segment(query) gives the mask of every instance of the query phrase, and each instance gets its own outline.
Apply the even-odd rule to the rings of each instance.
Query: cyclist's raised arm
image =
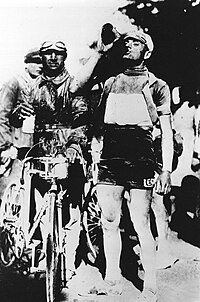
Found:
[[[94,42],[95,46],[91,49],[90,50],[91,52],[88,58],[86,59],[84,64],[80,65],[79,71],[77,73],[73,79],[70,86],[70,91],[73,93],[77,92],[80,88],[84,87],[84,86],[88,81],[92,75],[95,68],[97,64],[104,55],[112,48],[113,44],[113,42],[105,46],[103,42],[102,41],[101,34],[100,32],[98,41]]]
[[[102,54],[98,52],[94,51],[93,51],[91,55],[87,60],[87,62],[83,65],[81,65],[79,70],[77,74],[74,77],[72,83],[71,81],[70,90],[73,94],[74,93],[85,85],[90,78],[93,72],[96,65],[102,56]]]

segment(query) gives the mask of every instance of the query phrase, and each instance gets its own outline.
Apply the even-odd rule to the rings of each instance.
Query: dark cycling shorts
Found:
[[[138,165],[134,164],[129,161],[121,159],[113,159],[111,160],[102,160],[99,165],[98,180],[98,184],[108,184],[119,185],[124,187],[128,190],[133,188],[144,189],[151,189],[154,185],[154,168],[147,166],[142,163],[138,163]]]
[[[104,145],[102,153],[102,159],[99,165],[98,182],[124,186],[128,189],[132,188],[151,189],[154,184],[154,172],[156,169],[156,158],[154,152],[151,131],[142,129],[138,127],[133,128],[117,127],[108,127],[105,132],[104,139]]]

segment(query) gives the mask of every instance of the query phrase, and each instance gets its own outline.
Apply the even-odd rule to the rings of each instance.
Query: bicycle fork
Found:
[[[55,214],[54,218],[52,217],[52,213],[50,213],[49,218],[49,222],[51,226],[52,227],[56,227],[56,229],[51,231],[57,232],[56,241],[54,245],[54,252],[58,255],[59,255],[61,263],[60,271],[62,284],[63,287],[66,286],[66,258],[64,248],[65,250],[64,243],[64,237],[65,237],[62,226],[62,204],[63,196],[65,195],[66,191],[65,189],[63,192],[62,188],[58,193],[58,187],[56,183],[54,182],[51,187],[49,191],[50,195],[54,194],[55,198],[51,199],[51,202],[54,201],[54,204],[49,204],[49,208],[51,209],[55,209],[56,216]],[[52,219],[56,219],[55,224],[51,224]]]

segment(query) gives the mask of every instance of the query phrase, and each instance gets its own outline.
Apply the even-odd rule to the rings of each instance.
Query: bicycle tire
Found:
[[[14,252],[12,248],[12,243],[11,245],[12,240],[10,237],[9,231],[8,233],[7,231],[1,229],[0,234],[0,262],[1,266],[6,267],[11,267],[14,263],[16,258]]]
[[[85,201],[83,209],[82,224],[83,222],[83,229],[85,233],[87,247],[86,262],[91,265],[94,266],[98,266],[96,267],[103,266],[104,268],[104,260],[103,237],[103,232],[101,222],[101,211],[98,205],[97,195],[95,190],[91,190],[88,195]]]
[[[3,195],[0,210],[0,264],[4,267],[9,267],[14,264],[16,259],[19,259],[22,255],[25,246],[25,242],[24,235],[21,229],[19,221],[20,219],[23,201],[23,189],[17,182],[13,181],[7,187]],[[10,222],[10,224],[7,223]]]
[[[49,202],[48,213],[49,227],[47,236],[46,253],[46,294],[47,302],[53,302],[57,301],[57,298],[60,293],[61,285],[61,256],[58,249],[58,233],[56,212],[55,208],[56,200],[56,193],[52,192],[48,193]]]

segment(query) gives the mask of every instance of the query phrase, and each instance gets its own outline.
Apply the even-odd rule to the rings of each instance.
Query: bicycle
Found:
[[[34,238],[35,234],[44,214],[48,217],[47,228],[48,232],[46,236],[46,266],[45,270],[46,274],[46,292],[47,302],[55,302],[62,287],[66,287],[67,283],[66,271],[67,267],[66,251],[67,245],[66,235],[62,228],[62,201],[64,196],[67,192],[59,185],[59,178],[67,178],[68,168],[68,163],[65,157],[60,154],[57,158],[55,154],[50,156],[36,157],[28,157],[23,160],[20,176],[18,179],[10,183],[5,191],[0,209],[0,262],[4,267],[14,266],[20,271],[25,274],[35,273],[37,275],[41,273],[37,261],[37,252],[40,245],[41,241]],[[85,255],[83,260],[89,264],[98,267],[101,273],[104,274],[105,264],[103,245],[103,235],[101,221],[101,209],[99,208],[96,194],[94,177],[91,177],[86,184],[87,189],[83,195],[83,204],[81,209],[82,235],[84,232]],[[50,186],[43,199],[43,204],[38,212],[35,213],[32,225],[29,220],[31,199],[32,179],[34,175],[39,175],[40,178],[48,182]],[[27,258],[27,251],[31,251],[31,257]],[[95,166],[91,168],[93,175]]]
[[[48,218],[46,227],[47,231],[45,244],[46,248],[46,296],[47,302],[51,302],[55,301],[62,287],[66,285],[66,276],[65,272],[66,268],[65,245],[65,235],[62,228],[62,201],[66,191],[64,191],[58,181],[60,177],[59,171],[64,171],[64,177],[67,177],[67,171],[68,163],[65,157],[61,156],[58,157],[45,156],[41,157],[29,157],[24,159],[19,179],[14,181],[9,184],[4,193],[0,210],[0,258],[1,264],[5,267],[15,266],[25,274],[32,273],[40,273],[37,261],[37,248],[42,241],[34,239],[36,231],[44,215]],[[41,208],[36,213],[33,218],[33,222],[31,225],[29,221],[31,198],[31,182],[33,175],[37,175],[49,183],[50,188],[45,194]],[[27,259],[26,254],[27,250],[31,251],[31,259]]]

